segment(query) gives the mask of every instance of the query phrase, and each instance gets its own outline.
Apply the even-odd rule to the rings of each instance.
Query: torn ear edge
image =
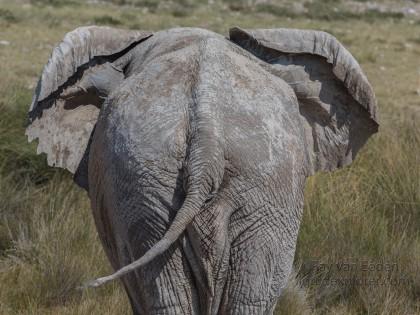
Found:
[[[372,123],[373,132],[377,132],[379,125],[377,111],[377,104],[374,92],[359,64],[346,48],[334,37],[326,32],[320,31],[292,29],[267,29],[245,30],[238,27],[234,27],[229,30],[229,39],[244,49],[250,52],[264,61],[271,63],[266,57],[276,53],[293,54],[309,54],[316,55],[325,59],[332,67],[333,74],[341,81],[351,96],[366,112]]]
[[[49,60],[45,66],[35,91],[28,115],[28,125],[26,132],[29,142],[38,138],[37,154],[46,153],[49,165],[64,168],[75,174],[77,170],[75,181],[80,182],[82,187],[86,188],[87,172],[86,167],[89,155],[88,145],[97,120],[102,101],[98,102],[94,91],[79,89],[78,85],[86,73],[103,70],[104,64],[109,64],[124,56],[138,44],[152,36],[150,32],[124,30],[106,27],[89,26],[79,28],[65,35],[63,41],[55,47]],[[73,90],[79,91],[70,99],[65,98],[66,92]]]
[[[42,114],[44,107],[50,105],[51,101],[60,97],[63,91],[71,86],[79,80],[85,71],[103,63],[114,61],[129,51],[141,42],[147,39],[154,34],[150,32],[135,31],[95,26],[87,26],[85,27],[80,27],[66,34],[63,40],[54,49],[48,61],[43,70],[35,90],[29,111],[29,123],[34,119]]]

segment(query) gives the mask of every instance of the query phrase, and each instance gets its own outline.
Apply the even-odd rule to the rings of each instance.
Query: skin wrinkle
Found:
[[[356,64],[345,49],[331,37],[321,33],[291,30],[258,30],[250,32],[232,29],[230,40],[209,31],[191,28],[179,28],[159,32],[126,50],[114,63],[96,66],[97,61],[88,64],[67,83],[69,93],[79,87],[78,93],[91,93],[78,76],[88,74],[85,81],[97,88],[104,100],[88,147],[85,153],[88,162],[79,176],[89,176],[79,182],[86,182],[99,235],[112,267],[117,270],[141,257],[160,241],[171,226],[180,236],[162,253],[151,262],[122,277],[134,314],[234,315],[271,314],[291,271],[296,241],[303,208],[303,192],[306,177],[318,170],[331,170],[349,163],[366,140],[377,128],[372,92],[360,68],[353,68],[349,74],[346,67]],[[42,115],[43,119],[82,107],[86,96],[82,95],[61,109],[53,104]],[[197,213],[187,227],[180,223],[171,223],[186,203]],[[65,142],[54,150],[56,160],[65,161],[72,152],[65,152]],[[297,54],[280,51],[298,46],[307,50]],[[125,75],[117,85],[112,78],[121,77],[121,70]],[[253,33],[265,41],[255,40]],[[315,52],[323,56],[310,55]]]

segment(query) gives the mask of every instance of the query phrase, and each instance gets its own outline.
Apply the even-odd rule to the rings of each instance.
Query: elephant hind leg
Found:
[[[129,289],[125,286],[125,290],[127,294],[130,304],[132,310],[132,314],[135,315],[141,315],[142,313],[138,308],[137,303],[136,303],[134,298],[131,295],[131,293]]]
[[[182,199],[176,174],[171,178],[161,171],[127,181],[132,175],[119,171],[119,176],[112,176],[118,181],[104,180],[98,180],[98,185],[92,185],[91,193],[93,201],[93,211],[100,238],[114,270],[121,268],[142,256],[147,250],[162,238]],[[125,275],[121,278],[131,303],[133,314],[164,315],[196,315],[200,314],[196,304],[198,303],[197,292],[189,266],[182,249],[181,241],[177,240],[167,251],[145,266]],[[135,182],[140,184],[134,185],[129,182]],[[111,174],[109,170],[104,174]]]
[[[187,229],[187,237],[184,243],[184,251],[193,272],[198,291],[200,295],[200,315],[211,315],[218,314],[218,310],[223,294],[223,290],[227,276],[229,261],[229,255],[230,243],[228,229],[229,219],[233,210],[231,205],[224,200],[223,191],[210,206],[204,208],[194,219]]]
[[[129,294],[137,308],[133,307],[133,313],[136,309],[139,314],[162,315],[199,315],[197,291],[191,269],[186,258],[181,245],[181,239],[175,243],[165,252],[150,263],[124,276],[123,281],[129,282]],[[129,263],[142,255],[148,249],[147,247],[156,242],[158,237],[163,234],[165,228],[164,224],[158,225],[154,225],[150,221],[150,226],[145,223],[143,218],[141,218],[142,223],[132,223],[135,228],[129,229],[131,235],[126,240],[129,253],[126,260],[122,261],[122,265]],[[140,210],[145,214],[150,214],[151,210],[159,212],[166,211],[164,203],[160,203],[156,198],[153,203],[153,209],[148,209],[148,202],[144,202],[148,195],[143,195],[143,202]]]
[[[272,214],[279,209],[273,209],[269,206],[264,205],[259,207],[254,207],[252,213],[244,219],[232,218],[231,224],[239,225],[245,223],[241,229],[240,233],[234,237],[231,246],[229,271],[222,304],[219,314],[228,315],[271,315],[289,275],[293,260],[295,242],[290,239],[291,233],[285,233],[285,226]]]

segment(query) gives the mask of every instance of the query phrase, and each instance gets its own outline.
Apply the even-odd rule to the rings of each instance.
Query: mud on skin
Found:
[[[271,314],[291,271],[297,235],[302,214],[305,179],[318,171],[330,171],[351,163],[359,149],[378,128],[375,97],[370,85],[355,59],[335,38],[324,32],[287,29],[257,30],[230,29],[229,39],[204,29],[178,28],[152,33],[91,26],[79,28],[69,33],[55,49],[42,74],[29,112],[30,122],[27,132],[29,139],[39,138],[38,152],[47,152],[49,165],[67,169],[75,175],[75,181],[88,191],[98,232],[115,274],[92,281],[86,286],[98,286],[119,277],[123,283],[135,314]]]

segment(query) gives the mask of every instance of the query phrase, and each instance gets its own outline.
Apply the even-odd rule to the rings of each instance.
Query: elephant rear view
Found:
[[[27,131],[30,140],[39,138],[38,152],[46,152],[50,165],[66,168],[74,174],[75,182],[88,192],[98,233],[115,274],[89,282],[86,286],[98,286],[120,277],[136,314],[271,314],[291,272],[296,241],[302,214],[305,179],[318,171],[330,171],[351,163],[359,149],[378,128],[374,93],[359,65],[347,50],[332,36],[323,32],[285,29],[259,30],[231,29],[229,39],[207,30],[192,28],[177,28],[154,33],[122,30],[92,26],[71,31],[54,51],[42,74],[29,112],[30,122]]]

